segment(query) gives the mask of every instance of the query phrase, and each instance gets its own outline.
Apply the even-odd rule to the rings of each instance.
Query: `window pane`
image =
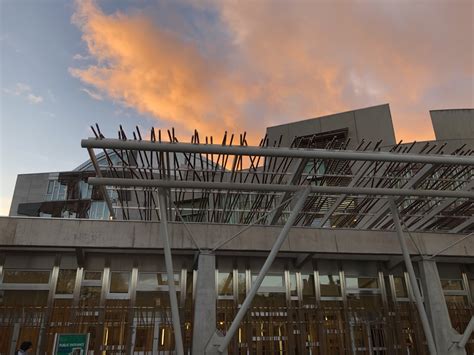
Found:
[[[313,297],[315,296],[314,279],[314,275],[303,274],[301,275],[302,281],[303,297],[307,296],[309,297]]]
[[[9,290],[0,291],[0,305],[9,306],[47,306],[48,291],[25,291]]]
[[[50,271],[31,271],[9,270],[5,270],[3,277],[3,283],[10,283],[33,284],[49,284],[49,279]]]
[[[158,275],[157,273],[158,284],[161,286],[167,286],[168,284],[168,278],[166,273],[159,273]],[[174,274],[174,282],[176,286],[179,286],[179,283],[180,279],[179,274]]]
[[[315,304],[316,299],[315,296],[315,290],[314,275],[312,274],[303,274],[301,275],[302,283],[303,304]]]
[[[84,274],[84,280],[99,281],[101,280],[102,273],[99,271],[85,271]]]
[[[450,279],[443,279],[445,280],[441,280],[441,282],[443,290],[463,290],[462,280]]]
[[[169,293],[166,291],[137,291],[136,296],[136,306],[141,307],[158,307],[169,308],[170,306],[169,297]],[[181,293],[177,292],[178,303],[179,302],[180,294]]]
[[[297,296],[297,291],[296,274],[294,273],[290,273],[290,277],[289,279],[290,283],[289,288],[290,286],[290,292],[291,296]]]
[[[238,293],[239,297],[238,298],[239,303],[243,302],[244,298],[245,300],[246,292],[246,274],[243,272],[239,272],[238,275]]]
[[[377,278],[365,277],[352,277],[348,276],[350,277],[346,277],[346,282],[347,288],[356,288],[369,289],[378,288],[378,280]]]
[[[283,287],[283,275],[266,275],[264,278],[260,287]],[[252,282],[256,282],[255,281],[258,275],[252,275]]]
[[[110,289],[110,293],[128,293],[129,287],[129,283],[130,273],[128,272],[112,272],[111,275]]]
[[[466,297],[462,296],[452,295],[446,295],[445,298],[447,303],[465,304],[467,304],[467,300]]]
[[[404,278],[400,277],[394,277],[395,291],[396,297],[399,298],[407,298],[408,296],[408,294],[406,284]]]
[[[80,302],[82,306],[97,306],[100,304],[101,288],[102,287],[94,286],[84,286],[81,288],[80,297]]]
[[[221,295],[225,295],[232,296],[233,294],[233,273],[232,271],[230,272],[219,272],[218,275],[218,294]]]
[[[321,296],[324,297],[337,297],[341,296],[340,279],[339,275],[320,275],[320,284]]]
[[[158,285],[158,281],[157,274],[155,273],[139,273],[138,278],[138,286],[141,287],[157,287]]]
[[[75,291],[74,290],[76,275],[76,270],[59,270],[56,292],[58,294],[71,294]]]

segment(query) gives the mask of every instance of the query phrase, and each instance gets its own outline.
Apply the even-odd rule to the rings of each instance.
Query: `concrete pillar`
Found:
[[[194,310],[193,337],[192,354],[205,354],[206,345],[216,331],[216,296],[215,273],[215,255],[206,251],[201,251],[198,261],[198,266],[196,292]]]
[[[461,355],[465,355],[467,351],[456,346],[453,342],[455,339],[459,339],[459,335],[452,327],[437,268],[435,261],[423,259],[419,263],[421,280],[424,294],[424,303],[433,333],[438,353],[438,354]]]

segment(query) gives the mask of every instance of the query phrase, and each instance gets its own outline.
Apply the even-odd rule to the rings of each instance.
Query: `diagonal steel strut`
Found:
[[[250,307],[255,296],[263,280],[277,255],[279,250],[286,239],[290,230],[303,207],[306,200],[311,190],[307,187],[299,192],[300,195],[293,209],[290,214],[288,219],[283,227],[272,248],[254,283],[252,285],[243,303],[226,334],[219,345],[218,351],[222,353],[226,349],[235,333],[238,329],[247,311]]]

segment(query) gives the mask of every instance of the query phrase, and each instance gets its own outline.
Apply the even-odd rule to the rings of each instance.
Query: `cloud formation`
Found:
[[[3,88],[2,90],[6,93],[13,96],[19,96],[24,98],[29,102],[32,104],[38,104],[42,102],[44,100],[42,96],[33,94],[30,86],[26,84],[22,83],[16,83],[14,87],[12,88]]]
[[[221,134],[225,129],[236,132],[247,130],[260,137],[265,126],[388,102],[391,106],[398,138],[407,140],[432,138],[428,109],[474,106],[473,5],[472,1],[390,2],[295,2],[290,6],[286,1],[208,2],[203,5],[180,4],[187,9],[180,19],[167,23],[152,16],[153,11],[135,9],[107,14],[92,0],[77,2],[73,22],[80,28],[90,56],[95,59],[96,63],[70,69],[71,74],[116,102],[165,122],[164,126],[173,125],[187,132],[197,127],[205,134]],[[211,16],[191,16],[203,12]],[[179,18],[181,13],[177,11],[172,14]]]
[[[94,91],[90,90],[86,88],[81,88],[80,90],[84,92],[89,96],[94,99],[100,101],[104,100],[103,99],[102,95]]]

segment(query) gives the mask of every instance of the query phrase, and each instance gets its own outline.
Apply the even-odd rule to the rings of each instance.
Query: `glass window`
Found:
[[[321,296],[324,297],[340,297],[341,295],[341,288],[340,279],[339,275],[320,275],[320,284]]]
[[[128,293],[129,288],[130,274],[129,272],[111,272],[110,291],[110,293]]]
[[[61,201],[66,199],[66,185],[60,183],[59,186],[58,195],[56,199]]]
[[[82,306],[98,306],[100,303],[101,291],[101,287],[97,286],[83,286],[82,288],[81,286],[80,298],[80,302]]]
[[[27,290],[29,291],[9,290],[0,291],[0,305],[9,306],[46,306],[48,297],[48,291],[33,291]]]
[[[141,307],[158,307],[169,308],[170,306],[169,297],[169,293],[166,291],[137,291],[136,296],[136,306]],[[180,292],[177,292],[178,304],[180,297]]]
[[[446,302],[449,303],[461,304],[465,304],[467,303],[467,299],[465,296],[457,295],[445,295]]]
[[[399,277],[395,276],[394,278],[395,292],[397,298],[406,298],[408,297],[408,293],[406,285],[405,280],[403,277]]]
[[[92,219],[108,219],[109,217],[109,213],[108,208],[105,201],[92,201],[89,211],[89,218]]]
[[[139,273],[138,278],[138,287],[147,288],[155,288],[159,286],[168,286],[167,274],[163,273]],[[180,277],[178,273],[174,274],[175,285],[179,287],[180,281]]]
[[[303,274],[301,275],[302,285],[302,290],[303,304],[315,304],[316,299],[315,296],[315,290],[314,275],[312,274]]]
[[[441,283],[443,290],[457,290],[462,291],[463,289],[463,287],[462,280],[454,279],[443,279],[442,278]]]
[[[371,289],[378,288],[378,280],[377,278],[367,277],[354,277],[348,276],[344,279],[346,279],[346,285],[348,289]]]
[[[79,183],[80,195],[80,199],[90,199],[92,195],[92,186],[83,181],[80,181]]]
[[[221,295],[232,296],[233,294],[233,273],[232,271],[230,272],[219,272],[218,275],[218,294]]]
[[[31,284],[48,284],[49,282],[50,271],[35,271],[13,270],[4,270],[3,279],[3,283],[8,283]]]
[[[239,303],[243,302],[244,298],[245,300],[246,292],[246,276],[245,272],[239,272],[238,275],[238,293]]]
[[[290,291],[290,295],[293,296],[298,296],[297,291],[297,287],[296,274],[294,273],[290,273],[289,281],[290,285],[289,284]]]
[[[279,288],[283,288],[284,283],[283,280],[283,275],[266,275],[264,278],[260,287],[262,288],[264,287]],[[252,282],[256,282],[255,281],[258,275],[252,275]]]
[[[47,189],[47,193],[48,195],[52,194],[54,187],[54,180],[49,180]]]
[[[307,274],[303,274],[301,275],[302,281],[302,285],[303,299],[305,296],[310,297],[314,297],[315,295],[314,279],[314,275]]]
[[[75,291],[74,290],[76,275],[76,270],[61,270],[63,269],[59,270],[59,271],[56,290],[56,294],[71,294]]]
[[[102,276],[102,272],[100,271],[85,271],[84,274],[83,279],[85,280],[96,281],[100,281]]]
[[[138,286],[141,287],[156,287],[158,286],[158,282],[157,275],[156,273],[139,273],[138,278]]]

